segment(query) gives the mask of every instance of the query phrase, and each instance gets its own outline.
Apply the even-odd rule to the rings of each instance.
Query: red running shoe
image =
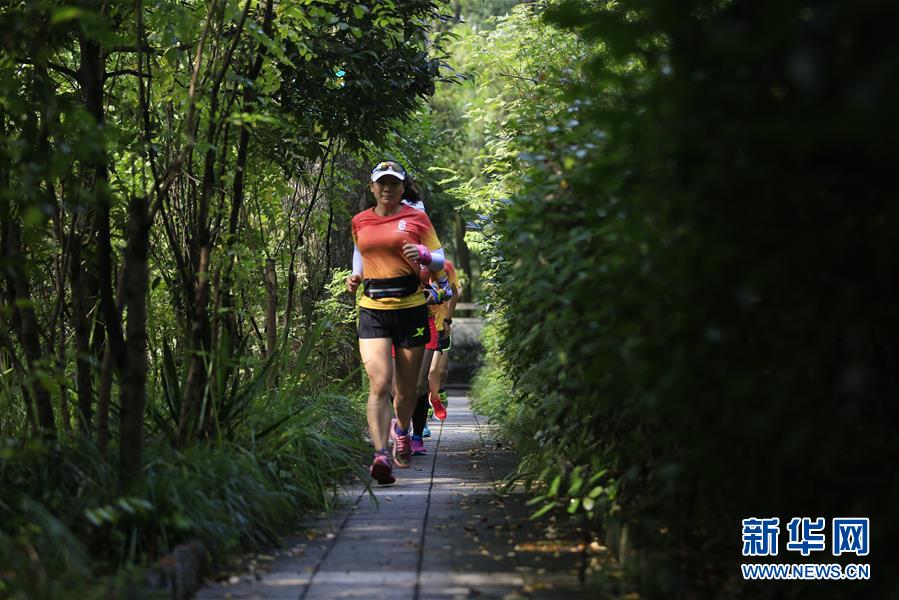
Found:
[[[433,409],[434,417],[443,422],[447,416],[447,412],[445,407],[439,395],[437,394],[431,394],[429,398],[430,403]]]

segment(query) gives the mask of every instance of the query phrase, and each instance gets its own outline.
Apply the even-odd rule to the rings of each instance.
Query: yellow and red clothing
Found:
[[[438,250],[441,245],[432,224],[425,213],[402,204],[392,215],[382,217],[376,214],[372,208],[356,214],[352,220],[352,237],[362,257],[364,277],[372,279],[387,279],[409,275],[420,276],[420,266],[410,262],[403,253],[403,246],[407,243],[424,245],[430,250]],[[359,301],[361,307],[379,310],[393,310],[425,305],[425,300],[420,288],[413,293],[399,298],[384,298],[374,299],[363,295]]]
[[[444,328],[443,320],[448,317],[449,303],[445,303],[431,306],[432,312],[436,322],[436,329],[441,332]],[[444,263],[444,269],[454,294],[458,298],[459,288],[459,281],[456,271],[452,262],[447,259]]]

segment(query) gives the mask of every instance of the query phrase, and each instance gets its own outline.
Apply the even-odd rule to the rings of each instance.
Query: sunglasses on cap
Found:
[[[406,176],[406,171],[401,165],[393,161],[384,161],[375,166],[371,173],[372,177],[372,181],[376,181],[380,176],[389,174],[395,176],[401,180],[404,180]]]

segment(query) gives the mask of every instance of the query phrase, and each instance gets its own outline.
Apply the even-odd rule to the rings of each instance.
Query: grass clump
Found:
[[[285,414],[261,438],[249,427],[240,439],[194,444],[180,451],[161,441],[149,445],[142,478],[123,488],[108,463],[90,442],[74,437],[51,442],[6,440],[0,451],[0,597],[48,598],[77,593],[81,598],[112,593],[135,570],[189,540],[199,540],[215,562],[237,551],[257,550],[275,543],[278,536],[293,527],[304,511],[330,508],[334,504],[339,483],[357,472],[362,448],[360,404],[350,397],[331,393],[282,405]],[[96,576],[106,578],[98,587]]]

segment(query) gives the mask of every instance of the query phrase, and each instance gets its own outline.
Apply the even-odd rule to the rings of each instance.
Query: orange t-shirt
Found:
[[[455,268],[451,261],[447,259],[444,264],[444,269],[450,284],[458,301],[459,283]],[[449,301],[439,305],[433,305],[432,308],[437,308],[435,315],[436,324],[438,331],[442,331],[444,328],[443,320],[448,316],[449,306]]]
[[[406,243],[423,244],[430,250],[440,249],[441,245],[430,220],[424,212],[402,205],[394,214],[384,217],[378,216],[373,209],[368,209],[355,215],[352,220],[352,237],[363,258],[363,278],[379,279],[399,277],[405,275],[419,276],[419,264],[413,264],[403,255],[403,247]],[[374,299],[362,295],[358,303],[362,307],[381,310],[390,310],[414,307],[426,304],[420,289],[407,297]]]

